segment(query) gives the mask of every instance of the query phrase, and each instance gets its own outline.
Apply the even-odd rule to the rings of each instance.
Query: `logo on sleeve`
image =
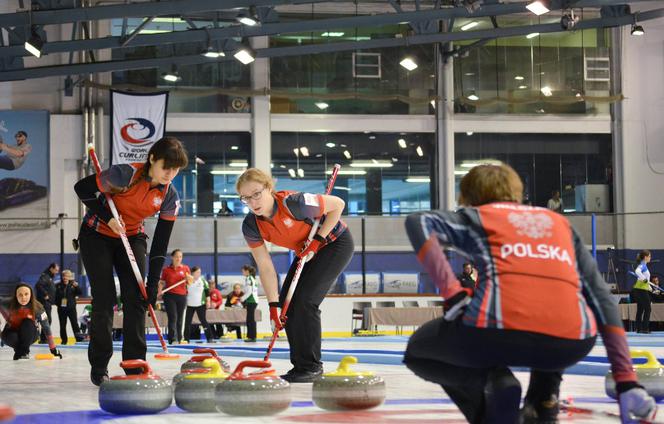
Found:
[[[317,195],[308,193],[304,193],[304,200],[306,205],[310,206],[319,207],[319,204]]]
[[[287,217],[283,219],[283,221],[284,225],[289,228],[293,226],[293,220],[288,217]]]
[[[554,224],[552,218],[545,213],[521,213],[511,212],[508,216],[508,220],[515,228],[518,235],[523,235],[534,239],[552,236],[551,230]]]
[[[162,198],[157,196],[155,197],[154,197],[152,201],[153,205],[155,208],[159,208],[161,206],[162,202]]]

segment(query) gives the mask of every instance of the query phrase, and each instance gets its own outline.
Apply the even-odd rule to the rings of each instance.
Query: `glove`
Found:
[[[157,299],[158,285],[158,283],[154,283],[148,282],[147,286],[146,287],[147,297],[146,308],[148,304],[155,308]]]
[[[315,234],[312,240],[308,241],[303,248],[297,255],[301,259],[308,261],[325,245],[326,241],[321,235]]]
[[[56,357],[60,357],[58,358],[62,359],[62,355],[60,351],[57,350],[57,348],[54,348],[50,349],[51,354],[55,356]]]
[[[283,329],[284,324],[281,320],[279,316],[279,302],[269,302],[270,309],[270,321],[273,333],[277,330],[277,332]]]
[[[444,315],[444,319],[448,321],[454,321],[458,316],[462,314],[466,306],[471,302],[473,294],[472,290],[468,288],[462,288],[461,290],[452,296],[445,300],[443,305]]]
[[[619,383],[615,386],[618,393],[618,398],[620,410],[620,414],[622,423],[636,423],[641,419],[650,420],[654,419],[657,412],[657,407],[654,399],[647,393],[643,387],[634,382],[629,383]]]

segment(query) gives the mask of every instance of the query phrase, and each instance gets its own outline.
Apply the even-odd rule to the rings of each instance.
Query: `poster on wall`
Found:
[[[49,226],[48,214],[49,172],[49,111],[4,111],[0,110],[0,231],[11,230],[41,229]]]
[[[112,91],[111,100],[112,109],[111,138],[111,163],[116,164],[145,162],[150,148],[156,141],[163,137],[165,131],[168,96],[168,92],[153,93],[147,94]]]

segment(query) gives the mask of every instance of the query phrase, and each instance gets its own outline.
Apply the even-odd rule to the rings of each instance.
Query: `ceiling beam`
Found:
[[[491,38],[507,37],[525,35],[533,32],[546,33],[563,32],[559,23],[553,23],[473,31],[419,35],[415,35],[402,38],[380,39],[367,41],[334,43],[258,49],[256,53],[259,58],[281,57],[322,53],[403,46]],[[153,68],[175,64],[180,65],[191,65],[214,62],[215,60],[206,58],[201,55],[190,55],[186,56],[114,61],[69,65],[63,65],[29,68],[13,71],[6,71],[0,72],[0,81],[6,81],[57,76],[127,70]],[[578,23],[575,28],[576,30],[627,25],[632,24],[635,20],[640,22],[664,17],[664,9],[657,9],[626,16],[585,20]],[[217,61],[236,60],[229,55]]]

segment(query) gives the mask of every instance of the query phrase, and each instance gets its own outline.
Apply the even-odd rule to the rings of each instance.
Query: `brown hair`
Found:
[[[248,272],[248,274],[255,278],[256,274],[256,268],[250,265],[246,264],[242,266],[242,270]]]
[[[637,256],[636,260],[637,264],[638,264],[643,261],[646,257],[651,256],[651,252],[648,250],[642,250]]]
[[[523,196],[523,184],[516,171],[508,165],[500,163],[496,165],[492,164],[480,165],[473,168],[461,179],[460,188],[459,204],[470,206],[478,206],[494,202],[512,202],[521,203]]]
[[[18,283],[15,287],[13,296],[10,301],[9,306],[9,311],[12,312],[18,311],[22,306],[18,301],[17,296],[17,292],[19,288],[26,287],[30,290],[30,299],[27,305],[24,305],[31,310],[33,317],[37,318],[37,313],[43,308],[40,302],[35,299],[33,290],[31,286],[27,284],[23,283]]]
[[[273,191],[274,187],[274,183],[271,176],[259,169],[255,168],[249,168],[241,174],[238,178],[236,182],[236,190],[239,194],[240,187],[245,184],[251,182],[256,182]]]

